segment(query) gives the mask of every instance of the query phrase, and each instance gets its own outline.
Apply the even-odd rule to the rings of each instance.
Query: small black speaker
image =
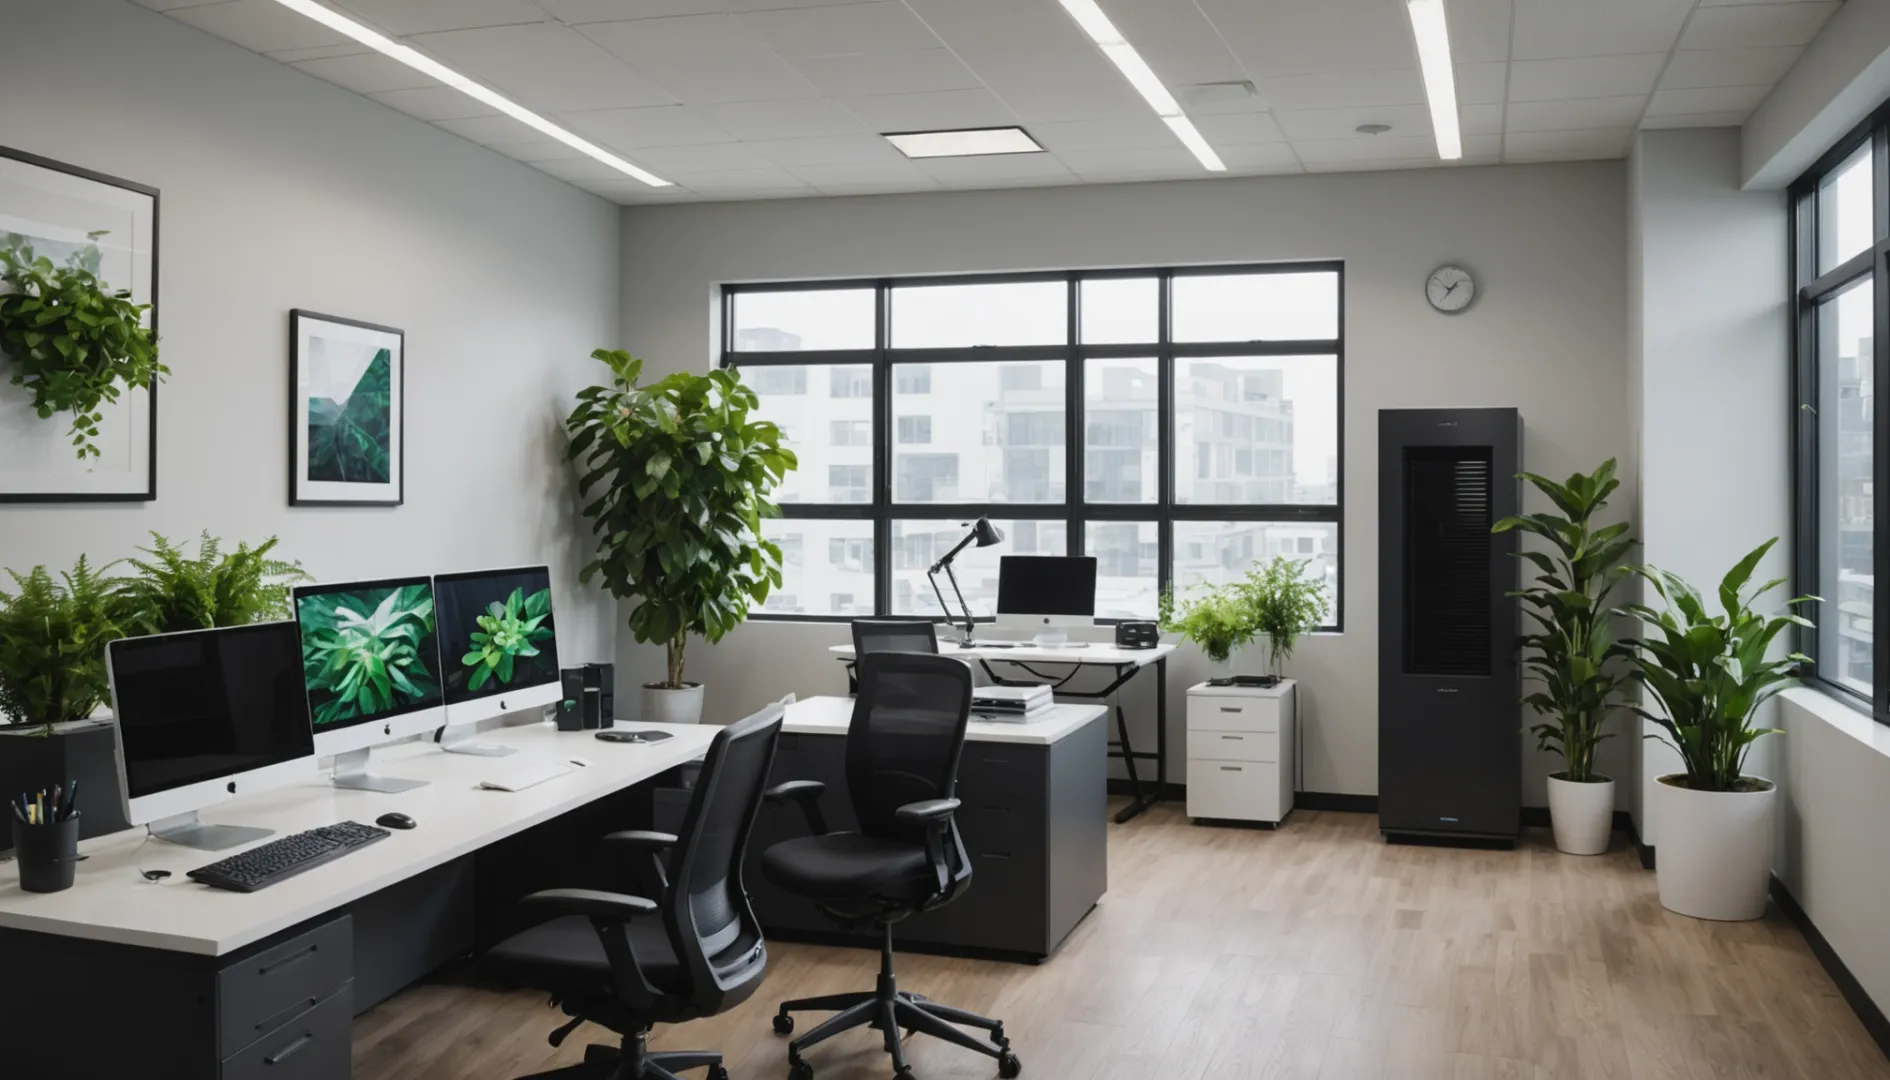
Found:
[[[555,710],[558,731],[581,731],[584,727],[582,706],[585,696],[585,671],[580,668],[561,669],[561,685],[562,697]]]
[[[598,709],[599,727],[614,727],[614,663],[587,663],[584,669],[585,687],[598,690]]]
[[[1159,643],[1159,631],[1156,623],[1148,621],[1124,621],[1116,624],[1115,637],[1115,644],[1120,647],[1138,649],[1154,649]]]

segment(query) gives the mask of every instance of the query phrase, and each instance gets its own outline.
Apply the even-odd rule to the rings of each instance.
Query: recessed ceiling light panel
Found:
[[[1444,0],[1407,0],[1407,8],[1412,26],[1440,158],[1446,160],[1461,159],[1463,152]]]
[[[1023,154],[1043,152],[1043,148],[1021,127],[1011,127],[896,133],[886,133],[883,137],[908,157],[913,159]]]

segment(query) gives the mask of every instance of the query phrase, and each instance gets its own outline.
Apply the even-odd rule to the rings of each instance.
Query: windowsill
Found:
[[[1821,720],[1886,758],[1890,758],[1890,726],[1877,723],[1870,715],[1840,696],[1809,686],[1799,686],[1784,691],[1779,695],[1781,699]]]

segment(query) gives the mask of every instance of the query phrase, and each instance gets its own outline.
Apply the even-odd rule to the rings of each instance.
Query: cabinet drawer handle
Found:
[[[303,949],[272,964],[263,967],[258,970],[258,976],[267,976],[313,955],[317,952],[319,946],[312,944]]]
[[[1223,734],[1219,737],[1225,740],[1244,741],[1245,736]]]
[[[320,999],[314,997],[309,997],[304,1000],[293,1003],[278,1013],[258,1021],[254,1027],[257,1032],[272,1031],[282,1026],[302,1012],[316,1005]]]
[[[1220,767],[1221,771],[1243,771],[1243,767],[1237,766],[1230,766],[1224,765]]]
[[[274,1054],[263,1059],[265,1065],[272,1066],[282,1063],[300,1051],[313,1041],[314,1034],[305,1032],[296,1040]]]
[[[1238,713],[1243,711],[1241,707],[1235,706],[1221,706],[1220,711],[1224,713]]]

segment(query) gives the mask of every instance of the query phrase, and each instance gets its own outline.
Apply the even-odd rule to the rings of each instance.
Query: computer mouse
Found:
[[[403,813],[393,812],[383,815],[376,819],[376,824],[382,827],[399,830],[409,830],[415,828],[417,823],[413,818]]]

